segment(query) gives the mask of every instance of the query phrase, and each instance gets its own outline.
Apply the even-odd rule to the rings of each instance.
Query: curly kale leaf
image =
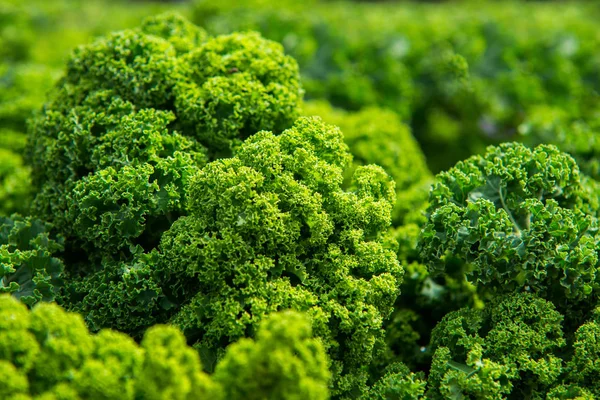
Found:
[[[434,355],[429,377],[428,399],[461,399],[466,397],[474,399],[518,399],[535,398],[554,386],[563,372],[562,348],[566,345],[561,325],[563,318],[551,303],[530,294],[516,294],[497,300],[482,311],[465,308],[448,314],[433,331],[431,344]]]
[[[508,293],[521,290],[533,291],[548,299],[561,302],[565,299],[582,299],[588,297],[598,286],[597,277],[599,240],[595,204],[584,184],[574,160],[554,147],[543,145],[531,150],[516,142],[489,148],[485,156],[475,156],[438,175],[430,195],[429,217],[419,240],[420,255],[434,273],[444,272],[453,259],[466,264],[466,278],[478,287],[493,291]]]
[[[34,398],[63,399],[88,398],[114,400],[120,399],[131,400],[142,398],[149,399],[222,399],[220,386],[203,373],[198,354],[186,344],[184,336],[173,327],[156,326],[148,330],[140,345],[125,334],[106,329],[95,335],[90,334],[80,315],[66,312],[56,304],[42,303],[37,305],[30,311],[20,302],[4,294],[0,298],[0,369],[3,373],[0,379],[0,395],[4,398]]]
[[[582,325],[575,333],[575,340],[573,346],[574,352],[571,360],[568,365],[569,371],[569,380],[590,391],[596,396],[600,396],[600,381],[597,379],[600,374],[600,318],[596,318]]]
[[[314,338],[309,320],[305,315],[289,310],[271,315],[262,322],[254,340],[244,338],[228,347],[226,355],[219,363],[213,376],[215,381],[221,384],[225,393],[225,398],[256,400],[268,398],[275,399],[304,400],[325,400],[329,398],[329,383],[331,375],[328,369],[329,362],[323,345],[320,340]]]
[[[185,336],[173,326],[157,325],[147,330],[139,344],[123,333],[105,329],[96,334],[90,334],[80,314],[66,312],[56,304],[40,303],[31,310],[9,295],[0,295],[0,397],[14,399],[91,399],[124,400],[147,399],[201,400],[294,399],[325,400],[329,398],[329,386],[331,375],[328,369],[329,362],[322,341],[313,335],[309,318],[295,311],[287,310],[271,315],[261,323],[255,339],[243,339],[228,348],[214,375],[210,376],[202,371],[202,363],[197,352],[187,345]]]
[[[396,185],[396,201],[392,214],[393,226],[402,225],[416,209],[423,207],[427,200],[428,190],[432,177],[426,163],[422,151],[407,125],[403,124],[397,114],[389,110],[373,107],[369,107],[357,112],[349,112],[331,107],[327,102],[319,101],[313,101],[305,104],[304,111],[305,115],[317,115],[323,118],[326,122],[338,126],[344,134],[344,140],[353,156],[353,162],[345,172],[345,183],[349,182],[355,169],[361,165],[375,164],[381,166],[392,178]]]
[[[268,130],[279,132],[289,127],[298,116],[298,109],[303,93],[299,81],[298,67],[294,59],[285,55],[280,44],[262,39],[259,34],[250,32],[245,34],[235,33],[214,38],[183,56],[180,61],[180,78],[175,87],[175,107],[177,115],[182,119],[183,125],[214,153],[222,153],[242,140],[260,130]]]
[[[252,33],[213,37],[175,14],[166,14],[145,20],[140,28],[117,32],[77,48],[70,57],[63,78],[49,94],[49,101],[31,124],[28,160],[32,167],[32,180],[37,193],[33,202],[33,214],[52,223],[74,249],[83,249],[85,259],[99,260],[130,261],[134,255],[128,248],[140,245],[148,250],[155,248],[162,234],[184,211],[187,178],[210,159],[230,154],[241,140],[262,129],[281,131],[290,126],[298,114],[302,95],[297,64],[291,57],[285,55],[281,46]]]
[[[0,217],[0,293],[10,293],[27,305],[31,306],[41,301],[53,301],[62,282],[62,274],[64,267],[62,261],[54,256],[54,255],[63,249],[63,242],[61,237],[50,237],[49,232],[49,225],[29,217],[24,218],[16,214],[10,217]]]
[[[426,381],[422,373],[413,373],[403,363],[395,363],[390,365],[386,368],[384,376],[377,381],[370,389],[368,393],[364,398],[366,400],[415,400],[424,399]]]
[[[160,248],[166,265],[174,273],[185,273],[187,280],[197,280],[197,290],[172,320],[203,352],[218,351],[224,344],[243,336],[252,336],[261,320],[269,313],[284,308],[306,311],[311,318],[315,334],[321,337],[333,361],[334,392],[364,391],[366,368],[373,358],[377,343],[383,339],[381,322],[391,311],[404,272],[394,253],[385,246],[384,235],[390,223],[390,214],[395,193],[393,183],[380,167],[363,166],[356,169],[352,185],[348,191],[342,189],[343,169],[351,159],[339,130],[315,117],[300,119],[279,137],[267,132],[261,132],[247,139],[233,157],[208,164],[194,178],[188,194],[190,215],[180,218],[163,237]]]

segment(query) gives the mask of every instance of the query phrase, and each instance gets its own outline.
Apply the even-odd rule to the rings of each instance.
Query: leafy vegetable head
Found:
[[[172,320],[204,351],[211,352],[240,337],[253,335],[262,319],[271,312],[284,308],[306,311],[311,318],[315,334],[321,337],[332,359],[336,391],[340,393],[363,389],[366,367],[372,360],[377,342],[382,339],[381,322],[391,311],[403,274],[394,252],[386,248],[383,235],[389,225],[394,193],[393,183],[381,168],[373,166],[358,166],[349,192],[341,188],[343,168],[352,160],[338,128],[324,124],[318,117],[300,119],[280,136],[267,132],[261,132],[247,139],[233,158],[211,162],[195,176],[188,194],[190,215],[179,219],[163,237],[160,248],[164,258],[162,270],[168,275],[167,281],[176,281],[184,305]]]
[[[533,291],[548,299],[562,302],[566,299],[581,299],[589,296],[597,288],[598,254],[598,228],[596,201],[584,185],[575,161],[568,155],[549,145],[541,145],[532,150],[516,142],[489,148],[485,156],[475,156],[438,175],[430,195],[429,218],[419,240],[420,255],[433,271],[442,272],[453,261],[465,262],[467,279],[478,287],[493,291],[508,293],[522,290]]]
[[[588,390],[579,386],[575,385],[560,385],[548,392],[546,399],[549,400],[594,400],[596,397]]]
[[[575,333],[575,340],[573,346],[574,351],[572,359],[568,365],[569,369],[569,380],[593,392],[595,396],[600,396],[600,382],[598,379],[600,372],[600,319],[597,314],[596,317],[582,325]]]
[[[312,400],[324,400],[329,398],[329,381],[331,377],[328,368],[328,360],[323,346],[320,340],[313,338],[311,325],[307,317],[294,311],[285,311],[271,315],[262,322],[255,339],[242,339],[228,347],[226,356],[219,362],[213,378],[223,386],[226,398],[246,399],[250,400],[267,398],[297,400],[307,399]]]
[[[56,304],[44,303],[35,306],[31,311],[12,296],[0,294],[0,396],[12,399],[77,399],[82,398],[116,400],[148,399],[153,400],[172,399],[176,400],[265,399],[329,399],[328,386],[330,378],[325,350],[320,340],[313,337],[308,318],[296,312],[286,311],[271,316],[261,324],[256,339],[244,339],[228,348],[213,377],[204,373],[197,351],[187,345],[184,335],[173,326],[157,325],[147,330],[139,345],[125,334],[110,330],[103,330],[93,336],[89,333],[80,315],[66,312]]]
[[[562,372],[563,363],[559,356],[561,348],[565,345],[561,324],[563,318],[551,303],[529,294],[518,294],[509,296],[490,305],[483,311],[467,309],[449,313],[432,332],[432,349],[435,353],[429,377],[428,398],[434,399],[457,398],[464,396],[475,399],[530,398],[533,393],[543,393],[554,385]]]
[[[426,383],[423,373],[414,373],[405,365],[401,363],[395,363],[390,365],[386,368],[384,376],[375,383],[370,389],[368,393],[364,398],[370,400],[400,399],[409,400],[418,400],[424,398]]]
[[[349,190],[342,189],[343,170],[352,160],[339,130],[315,117],[301,119],[279,136],[263,131],[245,140],[234,157],[210,162],[193,176],[186,192],[188,215],[180,218],[163,234],[158,249],[146,254],[137,251],[130,262],[105,262],[101,271],[71,277],[66,285],[62,301],[82,313],[92,328],[114,327],[138,336],[151,324],[168,321],[181,328],[190,342],[200,349],[209,370],[226,345],[244,336],[254,336],[261,321],[270,313],[287,308],[308,312],[315,334],[320,337],[333,360],[333,372],[337,392],[364,391],[368,368],[383,338],[382,321],[391,312],[404,272],[385,239],[395,194],[393,182],[379,166],[361,166],[356,169]]]
[[[94,336],[90,335],[80,315],[66,312],[54,304],[43,303],[30,310],[11,296],[3,295],[0,300],[0,368],[12,377],[10,385],[3,385],[1,389],[8,399],[18,395],[29,395],[42,398],[84,398],[123,399],[132,400],[136,398],[161,399],[185,399],[220,398],[219,386],[202,373],[197,353],[186,345],[184,336],[173,327],[157,326],[149,330],[140,347],[132,339],[121,333],[105,330]]]
[[[260,129],[281,130],[289,126],[297,114],[302,93],[298,81],[298,69],[293,59],[284,55],[281,46],[252,33],[208,38],[205,32],[176,15],[168,14],[146,20],[140,28],[114,33],[75,50],[68,61],[65,75],[50,95],[50,101],[31,125],[29,159],[33,169],[33,182],[37,192],[32,209],[35,214],[54,224],[74,248],[83,248],[88,259],[130,260],[139,246],[148,250],[155,247],[162,233],[184,210],[186,185],[191,174],[211,157],[228,155],[235,143]]]
[[[263,39],[258,33],[235,33],[214,38],[181,57],[179,61],[179,75],[175,90],[175,110],[187,132],[194,132],[199,140],[208,147],[211,153],[227,153],[232,145],[261,130],[269,130],[280,132],[290,126],[296,118],[303,93],[300,87],[297,64],[293,58],[284,55],[283,48],[280,44]]]

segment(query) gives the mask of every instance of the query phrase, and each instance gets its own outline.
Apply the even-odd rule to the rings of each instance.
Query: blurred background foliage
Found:
[[[465,1],[436,4],[398,2],[365,3],[329,2],[298,3],[286,1],[270,2],[263,0],[242,3],[228,0],[222,2],[198,1],[193,9],[193,20],[211,32],[222,33],[234,30],[257,30],[267,37],[280,42],[300,63],[307,99],[326,99],[334,105],[351,111],[374,105],[393,109],[411,126],[427,157],[429,166],[437,172],[474,153],[480,153],[486,145],[518,138],[518,127],[525,122],[533,109],[542,104],[562,109],[575,118],[587,118],[597,113],[600,57],[598,51],[599,31],[597,23],[598,5],[591,3],[541,3]]]
[[[255,30],[283,44],[287,52],[299,61],[307,100],[327,100],[332,106],[352,111],[374,106],[393,110],[409,126],[424,151],[430,170],[437,172],[474,153],[481,153],[486,145],[503,141],[525,139],[536,142],[541,134],[546,142],[548,125],[581,123],[598,119],[600,72],[600,29],[597,23],[600,5],[592,1],[543,2],[487,1],[476,0],[432,2],[384,1],[379,2],[262,0],[183,1],[67,0],[0,0],[0,146],[4,151],[19,152],[25,143],[22,137],[28,116],[43,103],[44,94],[58,78],[61,65],[74,47],[104,33],[137,25],[146,16],[167,10],[179,11],[213,34]],[[5,182],[8,175],[23,167],[14,158],[0,169],[0,186],[10,186],[0,198],[10,191],[18,197],[27,191],[16,183]],[[0,210],[8,208],[3,201]]]

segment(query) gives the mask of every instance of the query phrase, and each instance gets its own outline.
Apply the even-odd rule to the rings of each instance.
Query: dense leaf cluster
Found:
[[[63,241],[61,237],[50,237],[48,224],[28,217],[24,218],[16,214],[11,217],[0,217],[0,293],[9,293],[23,302],[30,306],[40,301],[55,301],[58,289],[62,285],[63,262],[55,256],[63,248]]]
[[[306,311],[312,316],[315,332],[322,337],[332,359],[334,375],[341,375],[338,390],[345,391],[357,386],[365,379],[364,370],[374,355],[374,347],[382,337],[381,322],[391,311],[403,273],[394,253],[383,245],[382,233],[389,224],[394,195],[393,183],[380,167],[362,166],[355,170],[349,192],[341,188],[343,169],[350,157],[339,130],[314,118],[302,118],[280,136],[264,132],[249,138],[232,158],[208,164],[194,179],[190,187],[190,215],[177,221],[163,237],[161,248],[171,269],[198,279],[198,292],[173,320],[187,334],[201,339],[201,346],[214,347],[226,340],[249,334],[266,314],[283,307]]]
[[[304,104],[304,114],[321,116],[326,122],[340,127],[344,135],[344,140],[353,156],[353,162],[345,171],[345,183],[349,182],[355,169],[361,165],[376,164],[382,167],[395,182],[396,202],[392,212],[392,222],[393,226],[402,225],[411,218],[408,214],[414,214],[416,209],[421,208],[427,199],[429,187],[432,177],[420,148],[407,125],[403,124],[397,114],[389,110],[376,107],[369,107],[357,112],[350,112],[334,108],[329,103],[322,101],[315,101]]]
[[[589,382],[590,376],[599,372],[593,360],[599,354],[597,335],[600,327],[594,319],[582,325],[575,333],[572,346],[568,346],[562,326],[563,318],[556,310],[552,303],[530,294],[512,294],[503,299],[497,298],[483,311],[464,309],[450,313],[439,323],[432,333],[432,350],[435,351],[428,381],[429,385],[427,396],[432,399],[463,398],[461,396],[473,399],[534,399],[546,394],[548,399],[561,398],[569,399],[580,398],[588,399],[599,395],[597,384]]]
[[[597,354],[598,254],[597,185],[581,174],[573,158],[551,145],[541,145],[531,149],[515,142],[489,148],[484,156],[474,156],[438,175],[430,193],[427,221],[419,237],[419,253],[433,274],[462,274],[483,296],[487,303],[483,310],[469,307],[447,314],[432,332],[430,347],[433,356],[428,382],[428,398],[516,399],[553,398],[594,398],[600,394],[595,384],[589,381],[589,374],[597,373],[595,358]]]
[[[191,173],[216,154],[230,151],[235,142],[261,129],[281,130],[289,125],[297,114],[301,93],[296,62],[284,54],[280,45],[265,40],[256,34],[236,34],[209,39],[205,32],[178,16],[167,14],[157,18],[146,20],[140,28],[118,32],[76,49],[68,60],[66,74],[57,85],[43,111],[32,123],[32,139],[29,151],[33,182],[37,192],[33,204],[33,212],[48,221],[94,257],[123,259],[130,256],[132,246],[154,247],[160,235],[182,212],[185,202],[183,189]]]
[[[562,303],[563,299],[583,299],[598,289],[598,240],[597,199],[590,195],[574,160],[553,146],[543,145],[530,149],[523,145],[512,143],[489,148],[485,156],[475,156],[440,174],[431,191],[428,211],[429,219],[420,237],[420,254],[433,270],[444,271],[448,264],[457,260],[466,264],[466,275],[471,282],[482,289],[506,293],[524,290],[539,293],[542,297]]]
[[[185,338],[176,328],[158,324],[148,330],[139,345],[125,334],[107,329],[91,336],[80,315],[66,312],[56,304],[40,304],[31,311],[12,297],[1,295],[0,300],[0,396],[6,399],[72,400],[83,399],[173,399],[177,400],[210,399],[327,399],[329,375],[325,353],[320,341],[313,339],[310,324],[302,315],[289,311],[273,315],[260,326],[256,340],[246,339],[230,347],[212,378],[204,373],[198,353],[186,345]]]
[[[380,324],[391,312],[404,273],[394,252],[387,248],[383,235],[388,225],[395,193],[393,183],[380,167],[362,165],[356,169],[349,190],[342,190],[343,168],[352,160],[340,131],[315,117],[298,119],[293,127],[276,136],[269,132],[260,132],[245,141],[233,157],[209,163],[192,178],[187,190],[189,215],[179,218],[162,236],[158,251],[136,255],[133,262],[107,264],[102,271],[69,281],[64,301],[84,314],[92,327],[111,326],[134,333],[158,321],[169,321],[179,327],[209,360],[219,356],[224,345],[245,336],[252,336],[260,323],[269,313],[285,308],[306,311],[311,318],[315,334],[322,338],[331,358],[337,392],[364,391],[367,368],[384,336]]]

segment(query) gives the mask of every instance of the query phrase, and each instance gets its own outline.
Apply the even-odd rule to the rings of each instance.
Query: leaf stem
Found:
[[[502,206],[507,213],[514,226],[515,231],[516,229],[516,233],[520,238],[521,234],[521,229],[519,225],[506,205],[503,193],[504,187],[500,185],[499,192],[499,196]]]

